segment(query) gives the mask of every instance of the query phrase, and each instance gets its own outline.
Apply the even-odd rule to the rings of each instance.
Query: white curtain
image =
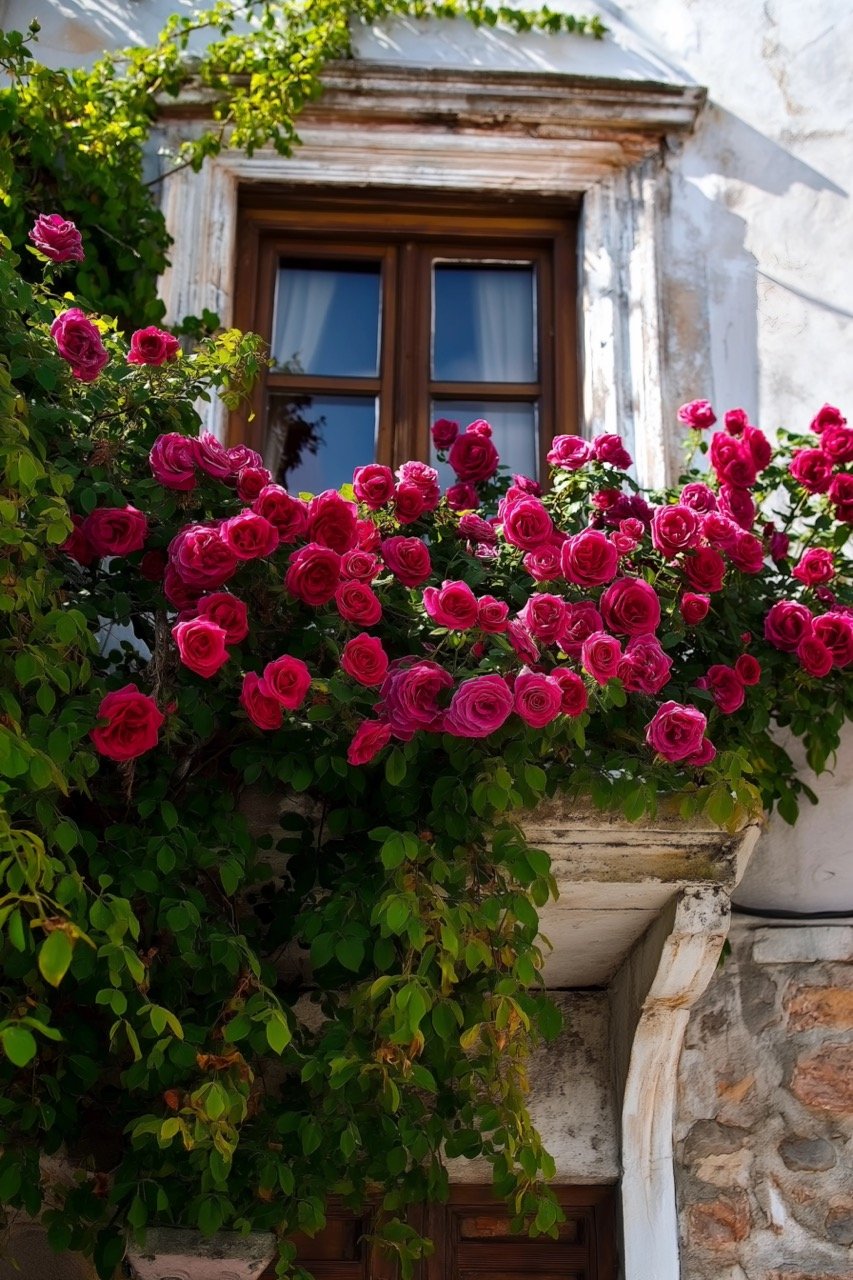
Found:
[[[478,352],[477,361],[477,380],[490,382],[535,380],[536,374],[531,358],[534,323],[530,276],[527,272],[483,269],[471,272],[472,300]]]
[[[275,335],[273,354],[279,368],[291,373],[306,372],[312,370],[333,304],[337,283],[337,273],[327,270],[304,268],[297,269],[285,268],[280,273]]]

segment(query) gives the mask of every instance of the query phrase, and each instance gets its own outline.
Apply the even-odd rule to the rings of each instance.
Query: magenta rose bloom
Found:
[[[541,545],[533,550],[527,552],[523,558],[523,565],[527,572],[538,582],[553,582],[562,575],[561,552],[562,543],[550,542]]]
[[[815,633],[804,636],[797,646],[796,653],[801,667],[814,677],[822,678],[829,674],[833,666],[833,655],[828,646]]]
[[[795,652],[801,641],[813,633],[813,616],[810,610],[804,605],[794,601],[778,601],[771,608],[765,617],[764,632],[765,639],[778,650],[785,652]]]
[[[471,541],[484,543],[488,545],[495,545],[497,541],[497,532],[495,526],[489,521],[473,513],[467,513],[460,518],[458,531],[461,536]]]
[[[571,670],[556,668],[550,673],[551,679],[558,684],[561,692],[561,713],[573,717],[580,716],[588,707],[588,696],[585,684],[581,676],[577,673]]]
[[[376,756],[389,742],[391,737],[391,730],[390,726],[379,721],[363,720],[359,726],[348,748],[347,755],[348,764],[356,767],[364,765],[373,760]]]
[[[810,423],[810,430],[815,434],[821,435],[828,426],[845,425],[847,421],[838,408],[825,403]]]
[[[438,703],[442,693],[454,686],[453,676],[435,662],[424,659],[405,658],[392,662],[380,690],[379,712],[397,738],[408,739],[418,730],[439,732],[442,728],[444,712]]]
[[[263,460],[262,455],[244,443],[226,448],[225,453],[230,465],[232,478],[238,479],[241,471],[247,468],[263,468]]]
[[[311,540],[335,551],[340,555],[357,544],[357,528],[358,512],[356,504],[345,500],[334,490],[327,490],[310,501],[308,508],[308,529]]]
[[[226,481],[233,479],[233,471],[232,464],[227,451],[219,439],[211,432],[203,432],[193,441],[196,466],[211,478]]]
[[[193,613],[204,588],[191,587],[184,582],[172,564],[168,563],[163,574],[162,583],[163,593],[167,601],[180,611],[185,612],[189,616]]]
[[[227,592],[215,592],[201,598],[198,602],[197,609],[198,616],[209,620],[225,631],[225,645],[240,644],[249,634],[248,611],[244,602]]]
[[[697,430],[704,430],[714,425],[717,419],[709,401],[700,399],[683,404],[677,412],[677,418],[679,422],[688,427]]]
[[[267,687],[269,693],[284,709],[292,711],[299,709],[303,704],[311,685],[311,676],[307,665],[300,659],[288,655],[284,655],[266,664],[263,673],[263,680]]]
[[[409,587],[417,587],[430,576],[432,569],[429,550],[420,539],[398,536],[383,540],[381,544],[381,553],[386,565],[402,585]]]
[[[50,333],[55,342],[59,355],[69,363],[72,375],[80,381],[90,383],[95,381],[109,360],[109,355],[103,343],[99,330],[84,314],[79,308],[71,308],[58,315],[51,325]]]
[[[411,524],[421,517],[426,511],[426,502],[422,491],[415,485],[403,482],[397,485],[394,496],[394,514],[401,525]]]
[[[843,668],[853,663],[853,620],[847,615],[831,611],[814,619],[814,633],[827,647],[831,651],[834,667]]]
[[[713,761],[716,756],[716,749],[708,738],[704,737],[697,751],[693,753],[684,760],[685,764],[695,768],[704,768]]]
[[[750,488],[755,482],[758,469],[748,444],[723,432],[717,432],[712,436],[710,450],[710,460],[720,482],[743,488]]]
[[[241,500],[247,503],[254,503],[264,488],[272,483],[272,476],[269,470],[261,465],[245,465],[237,472],[236,481],[237,493]]]
[[[828,490],[828,498],[834,509],[834,516],[839,522],[853,524],[853,475],[841,473],[834,476]]]
[[[372,552],[362,550],[358,547],[352,549],[344,554],[341,559],[341,573],[344,578],[366,582],[370,582],[379,574],[381,567],[378,557]]]
[[[517,619],[510,619],[506,627],[506,636],[518,658],[524,663],[536,662],[539,657],[539,649],[530,633],[521,621]]]
[[[826,427],[821,437],[821,451],[836,465],[841,465],[853,461],[853,428],[843,425],[831,425]]]
[[[327,604],[334,598],[340,582],[340,555],[331,548],[312,542],[290,554],[288,567],[285,577],[285,588],[292,595],[310,606],[317,607]]]
[[[423,593],[423,603],[426,612],[435,625],[454,630],[468,630],[477,623],[477,601],[470,587],[463,581],[446,581],[441,588],[427,587]]]
[[[793,576],[806,585],[813,586],[830,582],[835,575],[835,566],[832,552],[824,548],[810,548],[804,552],[801,559],[792,571]]]
[[[533,478],[520,474],[515,474],[512,479],[512,490],[517,490],[521,494],[540,497],[542,493],[542,487],[540,483]]]
[[[705,484],[701,482],[692,482],[687,484],[682,488],[679,500],[680,504],[689,508],[701,516],[717,510],[717,498],[711,489]]]
[[[502,513],[504,539],[510,544],[525,550],[533,550],[550,540],[553,532],[553,524],[550,516],[539,498],[526,496],[506,505]]]
[[[746,424],[743,429],[741,435],[741,440],[748,450],[757,471],[761,471],[766,468],[772,457],[772,446],[766,434],[756,426]]]
[[[395,483],[393,473],[389,467],[379,464],[369,464],[355,469],[353,476],[353,486],[355,495],[358,501],[364,503],[372,510],[378,510],[390,502],[394,494]]]
[[[151,326],[133,332],[127,359],[128,363],[142,365],[161,366],[175,358],[180,348],[180,342],[175,336],[155,326]]]
[[[428,512],[435,510],[440,500],[441,494],[438,473],[434,468],[425,463],[416,460],[403,463],[397,470],[397,475],[400,485],[411,485],[420,491],[423,498],[424,505],[423,509]]]
[[[264,517],[259,515],[250,509],[246,509],[224,521],[220,527],[220,535],[239,560],[246,561],[267,557],[279,548],[279,535],[275,526]]]
[[[513,691],[513,703],[515,711],[528,726],[535,728],[542,728],[551,722],[561,713],[563,696],[561,685],[550,676],[524,669],[516,678]]]
[[[532,636],[546,644],[555,643],[564,631],[567,616],[566,603],[559,597],[546,593],[539,593],[530,597],[518,616]]]
[[[696,625],[706,617],[710,608],[710,596],[685,591],[679,603],[679,609],[684,622],[688,625]]]
[[[444,731],[458,737],[471,738],[484,738],[499,729],[506,721],[513,709],[513,695],[502,676],[494,674],[474,677],[462,682],[455,691],[446,714],[443,727]]]
[[[369,518],[359,518],[356,525],[357,539],[357,549],[372,552],[378,550],[381,540],[381,534],[377,525]]]
[[[660,623],[661,615],[660,601],[654,588],[643,580],[634,578],[620,578],[611,583],[602,594],[600,607],[605,626],[614,633],[631,636],[639,636],[655,632]]]
[[[453,444],[459,433],[459,423],[445,418],[439,418],[432,424],[431,431],[433,443],[437,450],[445,450]]]
[[[194,440],[178,433],[167,433],[158,437],[151,449],[149,456],[149,462],[153,476],[163,486],[176,491],[192,491],[196,486],[196,453]]]
[[[99,705],[97,717],[107,723],[97,726],[89,732],[95,748],[101,755],[116,761],[124,761],[136,758],[157,745],[159,731],[165,720],[152,698],[140,692],[137,686],[131,683],[105,696]]]
[[[592,455],[592,449],[590,443],[581,437],[574,435],[559,435],[554,438],[550,449],[547,455],[547,461],[553,467],[569,471],[578,470],[586,464]]]
[[[760,681],[762,669],[760,663],[754,656],[747,654],[741,654],[735,662],[735,672],[743,685],[749,687],[757,685]]]
[[[746,531],[751,530],[756,518],[756,506],[749,491],[727,484],[723,484],[720,491],[719,506],[721,513],[729,517],[742,529]]]
[[[256,673],[251,672],[244,674],[240,701],[249,719],[261,730],[275,730],[280,728],[283,722],[284,709],[280,702],[275,698],[265,680]]]
[[[491,438],[493,433],[490,423],[484,419],[476,419],[468,424],[466,429],[469,434],[481,436],[487,438]]]
[[[725,575],[725,561],[715,549],[699,547],[691,551],[686,555],[682,564],[682,570],[686,582],[698,592],[711,594],[721,590]]]
[[[622,654],[620,642],[614,637],[603,631],[591,633],[583,642],[581,650],[581,660],[584,667],[597,683],[603,685],[618,675],[618,669]]]
[[[238,566],[237,557],[221,536],[218,527],[197,524],[184,527],[173,539],[169,547],[170,564],[181,579],[187,586],[201,593],[221,586],[233,576]]]
[[[725,429],[731,436],[740,437],[743,433],[745,428],[749,425],[748,414],[743,408],[736,408],[725,413],[724,418]]]
[[[616,434],[602,434],[595,437],[592,443],[593,452],[595,457],[599,462],[606,463],[618,469],[628,469],[632,464],[632,457],[625,448],[621,437]]]
[[[461,482],[481,483],[495,474],[499,461],[497,450],[489,437],[478,432],[472,432],[470,429],[458,437],[449,450],[448,461]]]
[[[567,604],[566,623],[559,639],[560,648],[568,655],[574,658],[580,658],[584,641],[591,635],[603,629],[603,621],[600,613],[592,601],[581,601]]]
[[[211,678],[229,658],[226,648],[226,635],[224,629],[207,617],[197,617],[190,620],[179,622],[172,628],[172,635],[175,640],[183,665],[204,678]]]
[[[507,630],[509,609],[508,604],[489,595],[477,599],[477,625],[480,630],[490,634],[502,633]]]
[[[567,580],[577,585],[589,587],[603,585],[613,579],[618,569],[618,552],[604,533],[590,528],[566,539],[561,550],[561,565],[563,573]]]
[[[745,697],[744,686],[736,669],[724,664],[714,664],[708,669],[702,685],[710,691],[719,710],[724,714],[731,714],[743,705]]]
[[[789,466],[789,473],[810,493],[825,493],[829,489],[833,471],[833,461],[819,448],[797,449]]]
[[[479,496],[476,488],[473,484],[466,482],[449,486],[445,493],[445,498],[449,507],[455,511],[471,511],[479,506]]]
[[[621,680],[626,691],[643,693],[649,695],[657,694],[669,681],[672,661],[665,652],[655,636],[647,634],[636,636],[630,640],[623,656],[619,662],[616,674]]]
[[[790,545],[790,539],[787,534],[776,530],[772,524],[765,527],[765,536],[768,537],[769,547],[769,552],[773,561],[779,561],[784,560],[788,556]]]
[[[743,572],[751,574],[758,574],[762,572],[764,564],[764,546],[762,540],[754,534],[740,530],[732,545],[727,548],[727,553],[732,563]]]
[[[308,526],[308,508],[305,502],[288,494],[284,488],[276,484],[269,484],[262,488],[252,504],[252,510],[275,526],[281,544],[291,544],[306,535]]]
[[[121,556],[142,550],[148,531],[148,522],[145,515],[129,504],[122,508],[98,508],[83,520],[83,531],[88,542],[98,556]]]
[[[369,686],[381,684],[388,670],[389,660],[380,639],[362,632],[347,642],[342,652],[340,664],[343,671],[362,685]]]
[[[695,707],[668,700],[660,706],[646,728],[646,741],[655,752],[667,761],[675,763],[700,755],[707,724],[706,716]]]
[[[73,526],[72,532],[58,548],[58,550],[83,566],[89,566],[99,557],[86,536],[83,517],[73,514],[71,518]]]
[[[73,221],[67,220],[58,214],[40,214],[28,234],[29,238],[42,253],[56,263],[63,263],[69,261],[83,261],[85,257],[81,235]]]
[[[335,592],[335,601],[339,614],[344,620],[363,627],[376,625],[382,617],[382,605],[369,584],[355,579],[342,580]]]

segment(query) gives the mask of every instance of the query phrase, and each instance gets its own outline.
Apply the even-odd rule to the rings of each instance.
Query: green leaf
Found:
[[[62,929],[58,929],[48,935],[41,947],[38,954],[38,967],[42,975],[49,984],[55,987],[59,986],[69,967],[73,956],[73,946],[67,934]]]
[[[405,778],[407,769],[406,760],[402,752],[399,748],[394,748],[391,752],[386,760],[385,767],[385,776],[388,783],[392,786],[396,787],[400,785]]]
[[[349,936],[343,938],[336,944],[335,954],[342,966],[352,972],[357,972],[360,968],[364,958],[365,948],[362,939]]]
[[[283,1015],[275,1011],[266,1025],[266,1035],[270,1048],[276,1053],[280,1055],[292,1038],[290,1029]]]
[[[25,1067],[37,1054],[37,1045],[35,1039],[29,1030],[20,1026],[12,1025],[4,1028],[0,1033],[0,1041],[9,1060],[17,1067]]]

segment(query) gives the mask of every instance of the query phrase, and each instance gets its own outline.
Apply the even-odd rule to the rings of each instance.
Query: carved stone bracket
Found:
[[[268,1233],[253,1233],[246,1235],[223,1233],[205,1238],[197,1231],[165,1228],[148,1229],[144,1249],[128,1246],[127,1261],[136,1280],[257,1280],[275,1256],[275,1238]]]

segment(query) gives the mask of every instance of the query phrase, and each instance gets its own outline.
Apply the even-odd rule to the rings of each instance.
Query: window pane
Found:
[[[485,266],[436,264],[434,268],[433,303],[432,375],[438,381],[533,382],[537,380],[534,269],[532,265],[491,265]]]
[[[376,376],[378,371],[381,267],[378,263],[327,264],[283,263],[278,273],[272,349],[276,367],[286,372],[331,376]]]
[[[538,413],[536,403],[499,403],[492,401],[432,401],[430,422],[441,416],[458,422],[463,431],[469,422],[481,418],[487,420],[492,428],[492,440],[500,456],[501,463],[509,467],[513,474],[520,473],[535,479],[539,474],[538,429]],[[438,468],[444,486],[454,483],[456,477],[447,463]],[[437,465],[433,455],[433,465]]]
[[[377,428],[378,403],[375,397],[272,394],[269,398],[268,405],[265,463],[277,481],[294,493],[305,491],[316,493],[352,482],[354,468],[374,460]]]

